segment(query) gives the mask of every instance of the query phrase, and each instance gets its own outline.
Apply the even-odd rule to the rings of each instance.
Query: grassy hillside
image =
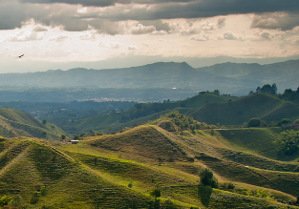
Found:
[[[20,139],[0,139],[0,199],[7,201],[2,205],[30,208],[116,208],[140,208],[151,209],[156,199],[150,194],[157,189],[162,194],[158,199],[163,209],[188,209],[192,208],[227,209],[240,209],[299,208],[294,205],[299,194],[299,164],[295,161],[285,162],[275,159],[275,152],[270,150],[275,147],[275,143],[270,144],[276,133],[276,129],[222,129],[196,121],[178,113],[171,113],[151,122],[113,134],[86,137],[77,144],[61,143],[28,138]],[[200,179],[199,174],[206,168],[212,170],[219,183],[217,188],[205,190],[206,187],[199,186]],[[267,150],[262,148],[268,145]]]
[[[271,206],[279,208],[284,208],[283,204],[292,200],[292,195],[297,196],[299,193],[298,177],[299,165],[297,162],[283,162],[272,159],[271,153],[261,152],[253,147],[247,146],[243,147],[229,135],[223,133],[230,130],[220,130],[213,127],[207,127],[203,130],[197,129],[195,131],[187,127],[182,129],[175,124],[173,119],[165,117],[153,122],[152,125],[144,125],[118,134],[96,137],[89,137],[85,143],[81,145],[81,150],[68,147],[66,149],[74,153],[81,152],[79,158],[92,166],[116,176],[119,181],[130,181],[137,184],[135,190],[142,190],[147,187],[154,188],[143,174],[152,172],[153,176],[159,175],[153,171],[143,172],[139,172],[145,167],[153,169],[158,167],[160,172],[171,169],[171,173],[181,174],[175,176],[185,176],[188,178],[181,181],[182,185],[176,180],[171,180],[173,177],[167,181],[159,179],[153,182],[157,183],[163,194],[166,194],[175,200],[186,201],[185,198],[189,198],[188,202],[196,203],[195,198],[200,199],[198,192],[194,192],[194,188],[198,189],[195,183],[199,173],[203,168],[207,167],[211,169],[215,172],[220,183],[219,189],[215,190],[210,198],[209,208],[267,208]],[[95,160],[94,156],[89,158],[82,156],[82,149],[86,149],[86,153],[91,152],[103,155]],[[260,141],[252,142],[261,147],[265,144],[269,143],[272,139],[264,138],[263,135],[258,137]],[[178,149],[183,150],[180,152],[175,152],[176,158],[167,159],[169,149],[173,150]],[[156,143],[162,140],[166,140],[165,137],[172,142],[172,146],[168,147],[168,143],[164,142],[162,146]],[[231,189],[226,189],[225,182],[233,182],[235,188]],[[275,130],[261,129],[261,131],[269,132],[275,135]],[[174,124],[168,124],[166,130],[164,126],[159,126],[166,121]],[[246,136],[249,129],[238,129]],[[185,158],[181,157],[181,153],[184,153]],[[112,163],[108,158],[114,158]],[[136,166],[143,167],[137,170]],[[167,186],[164,184],[172,184],[172,186]],[[192,125],[192,120],[187,122]],[[191,185],[183,185],[188,182]],[[270,205],[266,200],[271,201]],[[275,144],[269,145],[275,147]],[[267,137],[267,133],[263,134]],[[97,147],[95,151],[93,147]],[[138,175],[142,175],[141,179]]]
[[[31,136],[43,138],[54,139],[61,139],[61,135],[66,134],[61,129],[54,125],[46,122],[42,123],[35,119],[30,115],[26,113],[14,109],[6,108],[0,108],[0,135],[6,137],[27,136]]]
[[[91,114],[80,117],[74,116],[71,121],[68,115],[62,112],[56,118],[50,117],[46,119],[57,124],[69,133],[76,135],[93,133],[94,131],[113,132],[120,130],[126,127],[133,127],[158,118],[170,112],[177,111],[190,116],[199,121],[211,124],[242,126],[246,126],[249,120],[253,118],[259,118],[269,125],[275,125],[285,118],[292,120],[299,118],[299,107],[298,103],[284,100],[277,96],[266,94],[253,94],[242,97],[234,97],[226,95],[219,95],[219,92],[202,92],[195,96],[183,101],[174,102],[168,101],[161,103],[140,103],[131,108],[124,111],[109,111],[107,112],[95,111]]]
[[[0,194],[8,196],[12,201],[8,204],[17,204],[18,207],[35,208],[125,208],[130,207],[130,204],[134,204],[138,207],[142,207],[146,205],[148,198],[135,193],[126,188],[122,188],[103,179],[92,170],[77,162],[72,158],[53,147],[38,141],[26,140],[12,143],[8,148],[8,152],[12,149],[9,147],[17,146],[21,144],[26,147],[23,151],[10,158],[1,169],[0,178]]]
[[[261,94],[253,95],[244,97],[232,102],[228,102],[224,104],[215,103],[207,105],[204,107],[194,111],[190,113],[193,117],[199,120],[214,124],[241,124],[245,122],[254,117],[258,117],[263,118],[263,116],[269,115],[275,109],[284,105],[282,101],[275,97],[269,95]]]

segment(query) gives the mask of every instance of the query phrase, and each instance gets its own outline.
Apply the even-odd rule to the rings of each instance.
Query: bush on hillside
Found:
[[[218,186],[218,182],[216,178],[214,176],[212,171],[208,169],[204,169],[200,174],[200,185],[207,186],[209,186],[213,188],[217,188]]]
[[[215,128],[215,126],[206,124],[201,122],[199,122],[190,117],[185,115],[178,112],[173,112],[168,115],[168,116],[175,125],[181,130],[191,130],[194,134],[196,130],[200,129],[204,129]]]
[[[1,197],[0,198],[0,207],[2,207],[8,205],[11,200],[11,198],[5,195]]]
[[[286,118],[284,119],[282,119],[279,123],[278,121],[277,126],[285,128],[291,126],[292,125],[292,121],[290,119]]]
[[[199,197],[201,201],[204,206],[208,207],[210,200],[213,190],[211,186],[209,186],[199,185],[198,192]]]
[[[160,197],[161,197],[161,191],[160,190],[156,188],[157,189],[155,189],[150,193],[152,197],[154,197],[156,199]]]
[[[261,119],[257,118],[253,118],[251,119],[250,119],[247,125],[249,127],[261,127],[262,125],[263,124]]]
[[[299,131],[292,130],[288,130],[281,133],[280,136],[278,140],[278,142],[281,146],[281,152],[286,155],[290,156],[295,154],[299,152]]]
[[[235,189],[235,185],[233,183],[229,182],[230,183],[223,183],[225,184],[221,185],[221,188],[231,190]]]

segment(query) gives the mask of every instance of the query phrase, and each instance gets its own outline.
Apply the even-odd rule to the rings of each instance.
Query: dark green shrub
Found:
[[[11,198],[5,195],[3,196],[1,196],[0,199],[0,206],[2,207],[8,205],[11,200]]]
[[[218,183],[217,179],[213,176],[213,172],[208,169],[204,169],[200,174],[200,185],[207,186],[209,186],[213,188],[217,188],[218,187]]]
[[[283,127],[289,126],[293,123],[292,122],[290,119],[284,118],[286,119],[283,119],[279,122],[277,124],[278,126]]]
[[[225,183],[223,184],[223,188],[226,189],[232,190],[235,189],[235,185],[233,183],[229,182],[230,183]]]
[[[133,187],[133,183],[131,182],[128,184],[128,188],[132,188]]]
[[[261,127],[262,126],[262,122],[261,119],[257,118],[253,118],[251,119],[250,119],[247,125],[249,127]]]
[[[212,193],[213,190],[211,186],[209,186],[199,185],[198,192],[199,197],[203,205],[207,207],[209,204]]]
[[[152,197],[154,197],[156,199],[160,197],[161,197],[161,191],[160,190],[156,188],[157,189],[155,189],[150,193]]]
[[[278,142],[281,146],[281,148],[280,148],[282,153],[289,156],[292,155],[293,155],[299,152],[299,131],[289,130],[281,133],[279,138],[278,141]]]

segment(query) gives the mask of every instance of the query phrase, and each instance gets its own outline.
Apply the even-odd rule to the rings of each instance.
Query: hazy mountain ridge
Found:
[[[299,83],[299,60],[291,60],[289,61],[265,65],[253,64],[249,64],[225,63],[197,69],[193,68],[185,62],[180,63],[170,62],[161,62],[135,67],[118,69],[100,70],[77,68],[66,71],[58,70],[52,70],[44,72],[9,74],[4,74],[0,75],[0,87],[25,88],[89,88],[96,89],[105,88],[118,89],[123,88],[150,89],[154,88],[169,89],[189,89],[194,91],[198,91],[219,89],[223,92],[237,95],[246,94],[257,86],[267,83],[277,83],[280,90],[288,88],[297,88]]]

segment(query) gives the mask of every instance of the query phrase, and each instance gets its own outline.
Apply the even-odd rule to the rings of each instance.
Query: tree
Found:
[[[274,82],[274,84],[272,84],[271,88],[272,86],[272,94],[276,95],[277,93],[277,86]]]
[[[256,89],[256,93],[262,93],[276,95],[277,93],[277,86],[275,83],[271,85],[270,84],[266,84],[261,87],[259,87]]]
[[[161,191],[157,188],[153,190],[150,194],[153,198],[154,196],[154,200],[150,202],[150,204],[149,209],[160,209],[160,202],[159,198],[161,197]]]
[[[291,156],[289,155],[293,155],[298,152],[299,152],[299,131],[289,130],[287,131],[285,131],[280,134],[280,138],[278,140],[279,144],[281,144],[281,151],[286,155]]]
[[[282,119],[280,122],[279,121],[277,125],[284,128],[285,127],[287,127],[291,125],[292,123],[292,121],[290,119],[286,118]]]
[[[161,191],[157,188],[155,189],[150,193],[151,195],[152,196],[156,199],[160,197],[161,197]]]
[[[214,94],[219,96],[220,95],[220,91],[218,90],[214,90],[213,94]]]
[[[247,125],[249,127],[261,127],[262,126],[262,122],[261,119],[257,118],[253,118],[251,119],[250,119]]]
[[[214,176],[212,171],[208,169],[204,169],[200,174],[200,184],[205,186],[209,186],[213,188],[217,188],[218,186],[218,182],[216,178]]]
[[[132,188],[133,187],[133,183],[131,182],[129,182],[128,187],[128,188]]]
[[[213,190],[211,186],[199,185],[198,190],[198,194],[201,201],[204,206],[208,207],[210,200]]]
[[[212,171],[208,169],[204,169],[200,174],[200,182],[198,186],[198,194],[200,199],[204,206],[205,204],[206,208],[208,205],[212,194],[213,188],[217,188],[218,186],[218,182],[216,178],[214,176]]]

